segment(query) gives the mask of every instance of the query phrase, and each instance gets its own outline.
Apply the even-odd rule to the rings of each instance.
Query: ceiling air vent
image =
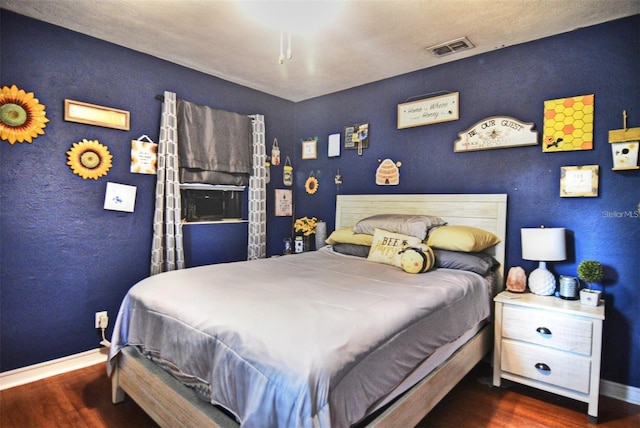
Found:
[[[457,39],[451,41],[426,48],[426,50],[432,52],[434,55],[439,57],[459,52],[465,50],[471,49],[475,47],[468,38],[465,37]]]

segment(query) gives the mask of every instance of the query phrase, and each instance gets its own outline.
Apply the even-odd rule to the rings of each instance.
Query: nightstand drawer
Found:
[[[590,358],[520,342],[503,339],[500,367],[502,371],[565,388],[585,394],[589,393],[591,362]]]
[[[587,356],[591,355],[593,328],[591,321],[563,316],[552,315],[543,311],[505,305],[503,310],[502,337],[528,342],[548,347],[582,354]]]

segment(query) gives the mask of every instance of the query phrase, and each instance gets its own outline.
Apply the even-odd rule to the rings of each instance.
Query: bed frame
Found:
[[[390,195],[337,195],[335,228],[353,225],[360,219],[374,214],[393,213],[434,215],[442,218],[450,224],[476,226],[492,232],[502,239],[493,249],[493,255],[500,263],[500,287],[503,283],[505,254],[507,194],[478,194],[404,195],[394,194]],[[231,428],[240,426],[229,414],[197,397],[194,392],[132,349],[126,347],[118,356],[118,364],[112,375],[112,403],[122,402],[127,394],[153,419],[161,426],[190,426]],[[479,362],[490,352],[493,342],[493,326],[488,324],[440,366],[393,402],[366,425],[370,427],[394,427],[403,428],[414,426]]]

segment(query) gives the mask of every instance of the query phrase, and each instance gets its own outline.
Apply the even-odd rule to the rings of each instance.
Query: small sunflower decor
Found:
[[[107,173],[112,166],[112,156],[109,151],[108,147],[101,144],[96,140],[88,140],[84,139],[80,142],[74,143],[71,149],[67,152],[68,158],[67,164],[75,174],[80,176],[84,179],[92,179],[96,180]]]
[[[45,106],[35,97],[33,92],[26,92],[22,89],[18,89],[16,85],[6,86],[1,88],[0,97],[0,138],[8,142],[12,145],[17,142],[21,143],[25,142],[32,143],[32,140],[39,135],[43,135],[46,124],[49,120],[45,114]]]
[[[308,194],[314,194],[317,192],[319,184],[317,177],[316,179],[312,172],[305,183],[305,189]]]

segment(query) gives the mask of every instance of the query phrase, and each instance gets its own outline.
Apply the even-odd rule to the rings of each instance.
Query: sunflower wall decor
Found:
[[[109,170],[112,166],[112,156],[109,151],[107,146],[102,145],[96,140],[88,140],[84,139],[80,142],[74,143],[71,149],[67,153],[68,159],[67,165],[69,165],[74,174],[78,175],[84,179],[92,179],[96,180],[100,177],[106,175]]]
[[[305,183],[305,189],[307,193],[312,195],[316,193],[318,189],[319,183],[317,179],[314,175],[313,171],[312,171],[307,179]]]
[[[18,89],[16,85],[2,87],[0,94],[0,138],[8,142],[12,145],[17,142],[21,143],[25,142],[32,143],[32,140],[39,135],[43,135],[46,124],[50,120],[46,117],[45,106],[35,97],[33,92],[27,92],[22,89]]]

